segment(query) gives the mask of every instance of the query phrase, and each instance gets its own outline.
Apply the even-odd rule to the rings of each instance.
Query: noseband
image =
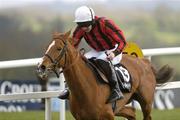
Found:
[[[65,62],[62,68],[64,69],[66,65],[66,58],[67,44],[67,40],[65,40],[64,45],[64,46],[60,51],[59,55],[56,59],[52,60],[54,59],[48,54],[43,55],[45,56],[50,59],[50,60],[52,64],[53,69],[52,70],[56,75],[59,79],[59,74],[63,72],[64,71],[60,71],[58,74],[57,69],[57,67],[59,62],[63,57],[65,54]]]

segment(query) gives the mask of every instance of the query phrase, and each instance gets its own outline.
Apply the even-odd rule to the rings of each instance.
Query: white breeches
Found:
[[[107,58],[107,54],[106,56],[105,51],[101,51],[99,52],[93,49],[92,50],[86,53],[85,56],[88,60],[89,59],[95,57],[96,59],[100,59],[104,60],[108,62]],[[114,57],[114,59],[112,61],[113,65],[120,63],[120,62],[122,58],[122,53]],[[107,49],[107,53],[113,51],[117,48],[117,44],[116,47],[114,49],[108,50]]]

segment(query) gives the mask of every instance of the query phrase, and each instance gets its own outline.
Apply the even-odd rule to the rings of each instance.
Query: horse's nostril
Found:
[[[41,69],[44,70],[46,69],[46,66],[45,65],[41,65]]]

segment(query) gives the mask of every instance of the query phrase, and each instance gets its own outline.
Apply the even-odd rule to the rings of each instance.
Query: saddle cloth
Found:
[[[114,67],[116,74],[116,75],[118,79],[119,86],[123,93],[124,92],[130,92],[131,90],[131,83],[132,81],[131,76],[126,67],[123,65],[119,63],[120,64],[116,64]]]
[[[116,64],[114,67],[116,74],[116,75],[118,79],[119,86],[122,92],[130,92],[131,90],[131,76],[125,66],[119,63],[120,64]],[[109,68],[105,68],[105,70],[103,67],[103,69],[98,66],[100,65],[98,65],[94,62],[95,61],[91,59],[91,60],[89,59],[87,63],[89,64],[90,68],[92,68],[92,69],[94,73],[97,77],[97,80],[101,82],[109,84],[108,83],[108,78],[109,78],[108,74],[106,74]]]

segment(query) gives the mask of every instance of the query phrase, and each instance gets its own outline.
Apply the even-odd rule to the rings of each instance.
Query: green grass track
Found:
[[[45,117],[45,115],[44,111],[29,111],[27,112],[14,112],[10,113],[6,112],[0,112],[0,120],[45,120],[44,115]],[[153,110],[152,113],[152,119],[155,120],[180,120],[180,109],[174,109],[172,110]],[[52,115],[52,120],[59,120],[59,113],[57,112],[53,112]],[[138,111],[137,110],[136,115],[137,120],[142,120],[142,115],[140,111]],[[66,120],[74,120],[71,114],[69,113],[71,112],[67,112],[66,115]],[[122,118],[116,117],[116,119],[114,120],[123,120]]]

